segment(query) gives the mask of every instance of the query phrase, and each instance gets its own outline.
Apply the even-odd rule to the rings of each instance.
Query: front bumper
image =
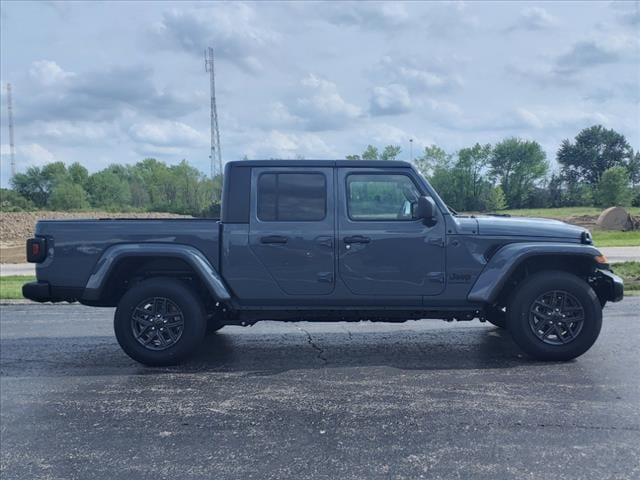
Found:
[[[624,283],[622,279],[609,270],[598,269],[598,279],[597,279],[599,290],[603,295],[605,301],[617,302],[622,300],[624,296]]]

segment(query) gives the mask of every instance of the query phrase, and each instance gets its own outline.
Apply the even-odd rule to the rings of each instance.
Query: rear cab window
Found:
[[[327,188],[325,175],[321,173],[268,173],[263,173],[258,177],[257,190],[257,216],[260,221],[267,222],[298,221],[321,221],[326,217],[327,203]]]

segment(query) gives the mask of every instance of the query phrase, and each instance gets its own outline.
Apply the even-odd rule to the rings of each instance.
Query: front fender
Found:
[[[512,243],[503,247],[494,254],[480,274],[470,291],[467,298],[471,302],[491,303],[495,301],[505,283],[509,277],[522,262],[529,258],[537,256],[563,256],[576,256],[593,258],[601,254],[598,249],[590,245],[555,243]]]
[[[213,296],[220,301],[227,301],[232,297],[221,277],[202,252],[192,246],[177,244],[149,243],[133,244],[129,243],[114,245],[106,249],[96,264],[92,273],[88,280],[81,300],[94,301],[100,298],[110,275],[119,261],[131,257],[167,257],[181,259],[191,266]]]

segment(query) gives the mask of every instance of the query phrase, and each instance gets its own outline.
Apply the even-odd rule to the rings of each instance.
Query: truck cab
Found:
[[[454,213],[410,163],[393,161],[303,160],[230,161],[225,167],[221,220],[134,220],[39,222],[27,251],[37,264],[38,281],[24,286],[24,296],[40,301],[76,300],[89,305],[116,306],[115,335],[127,354],[144,363],[158,365],[183,361],[207,332],[229,324],[246,325],[261,320],[364,320],[403,321],[408,319],[485,320],[508,330],[523,349],[535,358],[561,360],[577,357],[591,346],[599,334],[604,303],[622,299],[624,286],[592,243],[588,230],[553,220],[512,218],[505,216],[465,216]],[[71,265],[79,275],[69,276]]]

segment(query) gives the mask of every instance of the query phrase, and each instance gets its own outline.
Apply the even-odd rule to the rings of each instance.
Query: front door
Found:
[[[335,229],[333,168],[276,167],[252,168],[252,202],[249,240],[252,251],[264,266],[283,293],[289,295],[320,295],[332,293],[335,283]]]
[[[374,296],[419,296],[437,295],[444,289],[445,271],[445,233],[444,220],[440,212],[435,224],[427,225],[420,219],[414,217],[413,212],[419,196],[427,193],[419,180],[411,170],[405,169],[390,170],[386,169],[340,168],[338,172],[338,184],[340,192],[338,235],[339,275],[349,290],[355,294]]]

